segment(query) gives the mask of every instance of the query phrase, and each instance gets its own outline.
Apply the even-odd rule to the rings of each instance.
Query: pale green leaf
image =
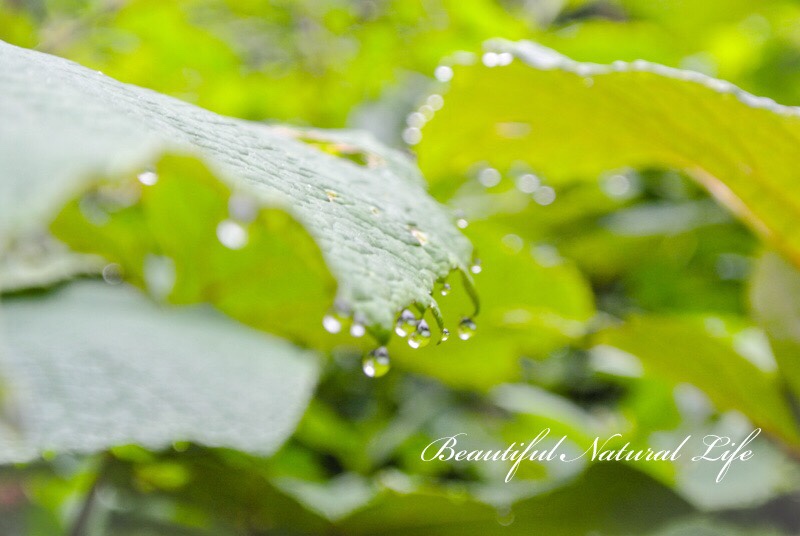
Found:
[[[79,282],[44,294],[12,296],[2,303],[0,370],[8,381],[10,401],[14,404],[19,427],[0,429],[0,463],[25,461],[47,452],[87,453],[133,443],[156,450],[178,441],[190,441],[209,446],[234,448],[260,454],[270,454],[291,434],[313,392],[318,366],[314,356],[283,341],[246,328],[205,309],[192,308],[177,310],[159,308],[129,286],[115,287],[95,282]]]
[[[444,107],[424,126],[418,152],[422,169],[432,182],[466,176],[476,165],[491,165],[504,174],[517,162],[525,162],[553,186],[575,178],[595,178],[600,173],[628,166],[682,169],[701,183],[713,195],[798,264],[800,260],[800,235],[794,231],[800,212],[800,189],[795,188],[796,178],[795,159],[800,149],[800,112],[795,108],[781,106],[767,98],[754,97],[729,83],[692,72],[673,69],[643,61],[617,62],[609,66],[576,62],[531,42],[510,43],[499,41],[490,45],[485,61],[493,67],[478,63],[454,67],[454,78],[444,93]]]
[[[426,192],[419,172],[408,158],[360,134],[305,131],[226,118],[169,97],[118,82],[99,73],[58,58],[0,43],[0,181],[0,229],[3,237],[32,225],[35,218],[47,216],[101,178],[125,185],[166,153],[188,154],[203,161],[220,181],[219,194],[235,191],[261,204],[287,210],[312,235],[337,283],[340,302],[366,324],[387,332],[398,310],[414,302],[427,306],[434,304],[429,292],[435,281],[469,262],[470,245],[452,223],[449,216]],[[164,225],[176,211],[182,224],[212,222],[212,230],[228,214],[206,213],[208,188],[199,185],[198,193],[184,186],[172,190],[181,195],[180,205],[161,206],[141,222],[127,222],[140,231],[139,223]],[[284,240],[286,244],[305,241],[300,232],[291,228]],[[136,204],[136,191],[131,197],[113,198],[118,204]],[[103,234],[104,220],[95,218],[94,223]],[[170,182],[170,177],[159,176],[159,182]],[[191,181],[192,167],[183,179]],[[204,237],[209,242],[217,240],[213,235]],[[227,198],[218,200],[226,207]]]

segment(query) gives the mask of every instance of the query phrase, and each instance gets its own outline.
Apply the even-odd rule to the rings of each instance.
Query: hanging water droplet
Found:
[[[449,293],[451,289],[451,288],[450,284],[446,283],[444,283],[440,291],[442,296],[447,296]]]
[[[102,271],[102,276],[105,282],[112,285],[117,285],[123,282],[122,274],[122,269],[120,265],[116,263],[110,263],[105,266]]]
[[[465,229],[468,225],[468,221],[464,218],[458,218],[456,222],[457,227],[461,229]]]
[[[159,255],[149,254],[144,259],[143,273],[146,286],[150,294],[157,299],[162,300],[168,296],[172,291],[176,280],[176,270],[174,262],[171,258]]]
[[[540,205],[545,206],[552,204],[556,198],[556,192],[552,187],[548,186],[542,186],[535,191],[532,195],[534,201]]]
[[[442,95],[436,94],[432,94],[426,99],[426,103],[435,111],[439,111],[443,106],[444,102]]]
[[[388,352],[386,348],[382,346],[372,351],[368,354],[364,356],[362,363],[362,369],[365,374],[371,378],[375,378],[383,376],[390,370],[390,360]]]
[[[474,336],[477,329],[476,323],[469,318],[463,318],[459,325],[458,331],[458,335],[461,340],[467,340]]]
[[[150,170],[147,170],[137,175],[137,179],[144,185],[151,186],[157,183],[158,179],[158,175],[154,171]]]
[[[510,526],[514,522],[515,516],[512,509],[508,507],[497,508],[497,522],[502,526]]]
[[[478,175],[478,180],[483,186],[487,188],[491,188],[498,185],[501,181],[502,177],[499,171],[495,168],[487,167],[480,171]]]
[[[473,264],[470,268],[470,270],[473,274],[477,274],[481,273],[482,269],[481,263],[480,259],[474,259]]]
[[[449,338],[450,333],[448,329],[446,328],[445,327],[442,331],[441,337],[440,341],[443,342],[447,341]]]
[[[230,249],[237,250],[242,248],[247,244],[248,238],[248,232],[241,224],[232,220],[228,219],[222,221],[217,227],[216,233],[219,240],[224,246]]]
[[[416,330],[418,322],[412,311],[406,309],[400,315],[396,324],[395,331],[396,334],[401,337],[405,337]]]
[[[517,178],[516,183],[517,187],[521,192],[529,194],[535,192],[539,188],[541,184],[541,179],[534,174],[530,173],[526,173],[521,175]]]
[[[366,331],[365,327],[362,323],[358,322],[354,322],[350,328],[350,334],[354,337],[359,338],[365,335]]]
[[[416,349],[427,346],[430,342],[431,334],[430,330],[425,320],[421,320],[417,326],[417,328],[409,337],[407,342],[411,348]]]
[[[340,320],[333,315],[329,314],[323,317],[322,323],[325,330],[332,334],[340,333],[342,325]]]

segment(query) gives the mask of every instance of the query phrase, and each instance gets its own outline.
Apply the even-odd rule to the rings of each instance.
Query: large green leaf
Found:
[[[272,453],[293,430],[312,394],[317,375],[317,361],[312,355],[285,342],[251,330],[203,309],[168,310],[160,308],[129,287],[113,287],[97,282],[81,282],[34,296],[19,295],[5,300],[2,309],[2,340],[0,370],[9,381],[9,396],[16,410],[19,427],[0,429],[0,463],[25,461],[45,452],[91,452],[133,443],[154,449],[166,447],[177,441],[191,441],[210,446],[222,446],[263,454]]]
[[[723,322],[719,319],[702,320],[689,318],[642,316],[630,318],[624,325],[600,331],[595,342],[614,347],[639,358],[646,371],[675,383],[689,383],[704,391],[720,410],[734,409],[740,411],[766,431],[792,445],[800,444],[800,434],[791,409],[782,391],[777,375],[756,365],[737,351],[733,340],[714,324]]]
[[[180,153],[200,158],[217,178],[216,195],[238,194],[258,205],[269,205],[291,213],[312,236],[338,283],[339,304],[377,332],[385,335],[399,310],[414,302],[426,307],[435,304],[429,293],[435,281],[469,262],[470,246],[441,207],[427,195],[418,170],[405,155],[388,149],[361,134],[303,131],[229,119],[165,96],[118,82],[98,73],[58,58],[0,43],[0,114],[4,119],[0,134],[0,227],[3,237],[31,225],[32,218],[45,216],[104,177],[124,190],[95,189],[82,198],[86,224],[58,234],[68,242],[77,241],[91,225],[119,248],[115,229],[107,230],[109,212],[120,212],[127,229],[144,232],[145,227],[169,225],[174,217],[179,231],[209,222],[212,229],[238,211],[208,212],[215,186],[190,182],[198,166],[167,164],[156,179],[172,192],[161,197],[166,202],[141,217],[136,215],[141,188],[135,177],[149,166],[157,166],[161,154]],[[270,233],[282,232],[286,248],[298,242],[305,251],[308,241],[295,223],[283,222],[273,227],[258,220]],[[203,273],[203,257],[198,253],[194,273]],[[161,241],[159,254],[169,256],[175,252]],[[149,186],[157,177],[145,175],[142,181]],[[219,198],[218,205],[227,207],[228,197]],[[270,263],[267,250],[260,266]],[[214,234],[203,237],[206,242],[216,241]],[[298,285],[282,288],[289,295]],[[122,266],[135,273],[140,266]],[[111,226],[120,225],[119,218],[112,218]],[[197,298],[208,298],[209,288]],[[305,318],[316,326],[319,319]]]
[[[800,145],[800,111],[748,94],[729,83],[692,72],[676,70],[643,61],[617,62],[609,66],[575,62],[535,43],[493,43],[482,64],[454,65],[454,77],[444,93],[444,105],[422,129],[422,140],[417,149],[422,169],[432,182],[466,176],[473,168],[489,165],[506,174],[515,162],[523,161],[558,189],[558,183],[575,178],[593,178],[602,172],[629,166],[657,166],[684,170],[708,189],[713,195],[798,264],[800,260],[800,235],[792,231],[800,212],[800,189],[794,188],[796,180],[794,161]]]

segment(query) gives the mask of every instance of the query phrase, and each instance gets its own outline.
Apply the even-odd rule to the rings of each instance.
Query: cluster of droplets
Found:
[[[545,184],[541,177],[527,169],[511,169],[510,175],[514,182],[516,189],[520,192],[529,196],[533,201],[542,206],[546,206],[552,204],[556,198],[556,192],[554,188]],[[479,184],[488,190],[500,185],[503,180],[503,175],[499,170],[484,163],[474,165],[473,175]]]
[[[406,118],[406,127],[403,131],[402,136],[404,142],[409,145],[416,145],[422,140],[422,129],[428,121],[434,117],[435,112],[441,109],[444,104],[444,100],[441,94],[435,93],[428,96],[424,102],[418,109],[411,113]],[[437,79],[444,81],[449,80],[452,76],[452,71],[451,67],[441,66],[437,70]],[[445,71],[440,71],[441,68],[449,69],[449,76],[442,74]],[[447,80],[439,78],[440,75]]]

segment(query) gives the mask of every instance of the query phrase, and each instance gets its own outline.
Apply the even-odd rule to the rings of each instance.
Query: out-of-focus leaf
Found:
[[[0,459],[4,463],[25,461],[47,452],[93,452],[133,443],[157,450],[178,441],[191,441],[210,446],[223,446],[263,454],[272,453],[293,430],[310,397],[318,372],[313,356],[285,342],[248,329],[205,310],[164,310],[149,302],[132,288],[106,286],[101,283],[83,282],[37,296],[20,295],[7,299],[2,306],[2,373],[8,378],[20,419],[20,430],[2,429]]]
[[[661,524],[672,516],[682,515],[691,512],[691,508],[675,494],[641,473],[616,463],[594,465],[573,482],[552,492],[516,503],[508,510],[498,510],[483,504],[464,499],[424,493],[402,494],[388,491],[370,506],[354,514],[342,522],[339,527],[347,534],[392,535],[428,535],[434,533],[440,535],[528,535],[532,533],[546,534],[550,536],[570,536],[598,531],[606,535],[637,534]],[[635,502],[635,508],[631,508],[629,500]]]
[[[800,435],[791,410],[783,394],[776,373],[761,369],[737,351],[729,339],[713,332],[708,323],[688,318],[641,316],[630,318],[621,326],[604,330],[597,334],[595,342],[617,348],[640,359],[645,371],[676,383],[689,383],[705,392],[720,409],[737,409],[766,431],[793,445],[800,443]]]
[[[781,374],[792,388],[796,396],[800,397],[800,273],[777,253],[766,253],[759,261],[753,276],[750,292],[750,298],[753,309],[767,333]]]
[[[312,235],[338,283],[338,298],[362,323],[387,334],[399,309],[415,302],[427,307],[434,303],[429,293],[435,281],[457,268],[465,269],[471,248],[442,208],[426,194],[419,172],[407,157],[359,134],[296,130],[229,119],[161,95],[121,83],[67,61],[2,43],[0,47],[0,114],[5,118],[0,133],[0,226],[6,235],[55,209],[102,176],[118,181],[125,176],[133,180],[162,153],[187,153],[203,159],[228,188],[260,205],[271,204],[291,213]],[[162,207],[194,222],[219,218],[248,219],[233,207],[228,215],[201,213],[191,192],[184,191],[183,206]],[[84,202],[102,232],[104,200],[102,191]],[[135,188],[130,195],[110,199],[120,205],[137,205]],[[233,229],[234,247],[241,247],[241,231]],[[217,220],[216,233],[231,235],[231,225],[220,231]],[[153,175],[146,175],[142,182],[153,183]],[[172,215],[161,213],[160,225]],[[209,195],[198,185],[198,195]],[[286,238],[289,243],[301,233]]]
[[[759,233],[800,264],[800,235],[792,231],[799,215],[800,191],[792,187],[795,180],[793,159],[800,147],[800,111],[746,93],[727,82],[642,61],[614,63],[610,66],[579,63],[531,42],[496,42],[483,58],[488,65],[454,66],[455,75],[445,96],[443,108],[425,125],[418,151],[421,166],[430,180],[437,181],[463,176],[482,161],[506,173],[516,161],[524,161],[555,184],[578,177],[593,178],[602,172],[629,166],[658,166],[684,170]]]

